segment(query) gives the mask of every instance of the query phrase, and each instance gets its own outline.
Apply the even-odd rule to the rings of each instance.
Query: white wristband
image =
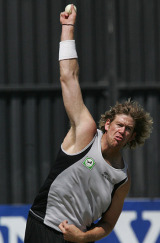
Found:
[[[59,44],[59,61],[67,59],[78,58],[76,50],[75,40],[64,40],[66,41],[61,41]]]

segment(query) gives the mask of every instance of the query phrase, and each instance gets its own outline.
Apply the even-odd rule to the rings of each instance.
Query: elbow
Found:
[[[108,230],[107,235],[111,233],[113,230],[115,225],[108,224],[108,226],[107,224]]]
[[[103,221],[98,223],[100,224],[98,226],[102,227],[104,232],[104,237],[108,236],[113,230],[115,225],[112,225],[114,224],[107,222],[109,221],[105,222],[107,221]]]
[[[105,223],[104,226],[102,226],[104,229],[106,237],[108,235],[113,231],[114,227],[113,225],[109,223]]]

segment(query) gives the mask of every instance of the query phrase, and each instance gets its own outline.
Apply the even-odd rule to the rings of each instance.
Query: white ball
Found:
[[[71,5],[73,4],[70,4],[65,7],[65,12],[69,14],[73,13],[72,12],[71,9]],[[77,11],[77,9],[75,5],[74,6],[75,11]]]

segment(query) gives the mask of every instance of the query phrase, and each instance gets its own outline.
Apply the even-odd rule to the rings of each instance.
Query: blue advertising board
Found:
[[[128,200],[125,201],[122,213],[113,231],[110,235],[103,239],[96,242],[101,243],[160,243],[160,200]],[[23,243],[26,221],[30,205],[18,205],[14,206],[2,205],[0,208],[0,243]]]
[[[30,210],[30,205],[17,205],[15,206],[3,205],[1,206],[0,207],[0,243],[23,243],[24,236],[26,224],[26,220],[28,215],[29,208]]]

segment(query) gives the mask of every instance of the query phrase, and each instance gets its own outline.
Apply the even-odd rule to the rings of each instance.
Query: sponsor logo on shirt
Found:
[[[103,175],[102,176],[106,179],[112,184],[114,184],[111,179],[110,175],[106,172],[105,172],[101,174]]]
[[[89,169],[90,170],[92,170],[95,164],[96,164],[93,158],[87,157],[83,163],[83,165]]]

